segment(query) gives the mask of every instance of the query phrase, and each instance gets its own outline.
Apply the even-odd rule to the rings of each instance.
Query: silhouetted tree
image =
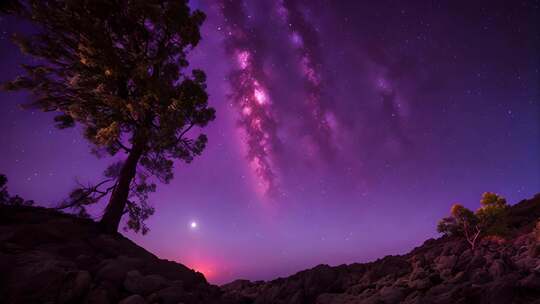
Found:
[[[21,2],[9,11],[36,24],[37,33],[23,37],[15,35],[14,40],[23,52],[37,58],[33,63],[23,65],[25,73],[2,87],[7,90],[30,90],[35,98],[29,107],[59,114],[53,119],[61,130],[79,123],[97,155],[125,153],[125,160],[110,167],[105,172],[105,180],[93,186],[78,187],[62,205],[80,208],[80,214],[85,215],[84,206],[111,196],[100,223],[106,232],[116,232],[123,213],[129,213],[128,228],[147,232],[144,220],[154,212],[147,202],[148,193],[155,190],[155,185],[147,181],[150,175],[167,184],[173,177],[173,159],[179,159],[189,163],[196,156],[201,154],[207,142],[206,136],[188,137],[189,131],[196,127],[203,127],[215,117],[215,111],[207,105],[206,76],[202,70],[188,70],[187,53],[199,43],[201,37],[199,29],[205,18],[201,11],[191,11],[185,0],[152,0],[138,1],[116,0],[85,0],[77,1],[30,0]]]
[[[494,193],[487,192],[482,195],[481,202],[481,207],[474,212],[466,208],[460,204],[455,204],[451,207],[450,216],[440,220],[437,227],[437,231],[444,234],[449,235],[461,236],[465,238],[470,245],[472,250],[474,250],[477,242],[482,236],[494,235],[501,236],[507,232],[507,214],[508,210],[506,200],[502,197]]]
[[[10,196],[7,188],[7,184],[8,180],[6,176],[2,174],[0,174],[0,204],[4,205],[21,206],[31,206],[35,203],[34,202],[33,200],[26,200],[21,197],[17,195],[13,196]]]
[[[2,174],[0,174],[0,203],[5,204],[3,203],[7,202],[9,195],[7,189],[7,181],[8,181],[6,176]]]

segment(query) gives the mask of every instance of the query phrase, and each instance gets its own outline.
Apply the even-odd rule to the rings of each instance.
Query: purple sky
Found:
[[[340,1],[308,0],[227,2],[206,0],[191,3],[208,14],[201,45],[192,53],[192,65],[207,71],[211,105],[217,109],[217,119],[205,129],[210,141],[206,152],[190,165],[178,164],[173,182],[160,186],[151,199],[157,213],[149,220],[150,232],[147,236],[127,235],[162,258],[173,259],[203,272],[212,283],[223,283],[237,278],[266,279],[282,276],[322,263],[337,264],[366,261],[388,254],[404,253],[428,238],[436,236],[435,225],[455,201],[476,209],[482,191],[500,192],[511,204],[540,192],[540,33],[537,26],[540,15],[538,1],[407,1],[407,5],[392,1]],[[50,207],[65,197],[77,179],[83,182],[97,181],[110,159],[95,159],[78,129],[58,130],[53,127],[51,114],[19,110],[18,105],[28,100],[26,94],[0,94],[0,171],[8,176],[10,192]],[[28,31],[28,27],[8,17],[0,20],[0,81],[12,79],[19,71],[18,65],[27,61],[7,39],[13,32]],[[196,220],[198,228],[189,227]]]

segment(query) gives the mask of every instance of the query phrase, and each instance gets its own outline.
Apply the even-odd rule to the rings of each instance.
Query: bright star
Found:
[[[197,226],[197,222],[193,221],[190,223],[190,227],[193,229],[197,228],[198,224]]]

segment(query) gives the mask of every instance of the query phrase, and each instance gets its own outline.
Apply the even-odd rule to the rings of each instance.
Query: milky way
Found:
[[[313,143],[326,159],[333,150],[332,133],[335,130],[335,118],[329,109],[323,105],[322,95],[324,87],[322,83],[326,80],[322,78],[323,68],[323,62],[318,34],[313,25],[304,17],[299,1],[291,0],[286,0],[278,3],[278,14],[282,17],[285,24],[288,27],[291,43],[298,52],[298,65],[305,82],[305,88],[306,92],[305,101],[307,105],[307,110],[306,129],[311,131],[308,133],[312,138]]]
[[[332,174],[347,174],[351,176],[353,187],[360,186],[370,178],[365,172],[364,163],[370,161],[372,151],[384,153],[388,158],[383,161],[392,161],[404,154],[413,142],[407,132],[407,98],[396,81],[409,90],[413,81],[421,82],[415,75],[407,82],[400,78],[401,74],[408,71],[411,66],[400,64],[408,59],[400,54],[391,54],[392,50],[384,50],[374,43],[370,48],[359,48],[352,59],[369,70],[361,76],[363,96],[373,95],[358,101],[358,107],[350,109],[349,101],[345,102],[332,98],[332,78],[328,65],[325,61],[319,29],[312,22],[321,15],[321,2],[294,0],[249,2],[235,1],[221,1],[218,6],[223,20],[224,44],[234,66],[228,77],[231,89],[230,99],[235,105],[237,110],[240,133],[244,140],[250,165],[258,177],[257,187],[260,191],[273,196],[287,193],[279,187],[281,177],[302,168],[299,164],[318,164],[332,169]],[[363,145],[371,145],[370,149],[365,149]],[[372,120],[375,125],[368,125]]]
[[[271,93],[266,85],[268,76],[264,70],[264,42],[259,40],[262,33],[256,28],[249,27],[248,16],[241,1],[232,1],[223,1],[220,5],[225,23],[226,46],[227,52],[233,59],[236,65],[229,77],[232,90],[230,98],[236,106],[239,112],[239,124],[246,137],[245,141],[248,149],[247,156],[253,169],[260,179],[258,185],[265,194],[275,195],[279,193],[276,177],[273,154],[279,147],[279,140],[276,133],[276,121],[273,114]]]
[[[336,118],[323,101],[323,63],[317,31],[303,15],[302,8],[306,8],[303,2],[286,0],[274,2],[268,1],[250,5],[240,1],[221,1],[219,6],[224,22],[225,47],[235,66],[229,77],[232,92],[229,97],[236,106],[239,117],[239,126],[243,133],[248,151],[247,155],[253,169],[260,180],[258,184],[265,193],[273,197],[283,193],[279,188],[279,176],[290,161],[295,158],[290,155],[299,155],[301,161],[322,158],[330,161],[335,149],[332,135],[336,127]],[[292,65],[287,65],[285,69],[277,67],[283,62],[279,57],[272,57],[282,46],[265,40],[264,36],[275,35],[266,30],[270,26],[283,30],[278,34],[292,55]],[[298,84],[287,97],[270,89],[278,87],[283,78],[296,78],[293,82]],[[255,14],[265,11],[264,23],[252,21],[253,17],[249,11]],[[287,120],[293,112],[293,122]],[[291,99],[296,93],[297,99]]]

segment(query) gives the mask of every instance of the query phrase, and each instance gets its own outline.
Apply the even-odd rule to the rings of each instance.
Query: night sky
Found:
[[[205,152],[190,165],[177,163],[174,180],[168,185],[160,185],[151,199],[157,213],[149,220],[150,234],[128,236],[160,257],[175,260],[203,272],[211,283],[224,283],[238,278],[271,279],[323,263],[334,265],[367,261],[389,254],[404,253],[436,234],[435,225],[455,201],[476,209],[482,192],[493,191],[505,196],[511,204],[540,192],[540,58],[539,1],[377,1],[269,0],[221,2],[208,0],[190,2],[207,13],[201,44],[191,53],[191,65],[207,71],[211,105],[217,109],[217,119],[205,129],[210,141]],[[10,192],[52,207],[75,186],[75,179],[84,183],[97,181],[111,159],[94,157],[78,129],[58,130],[53,127],[52,115],[20,109],[19,105],[29,100],[27,95],[1,92],[0,97],[0,171],[8,176]],[[28,61],[8,39],[13,32],[29,32],[31,26],[5,16],[0,22],[0,82],[12,79],[20,70],[18,65]],[[93,214],[100,217],[102,205]]]

